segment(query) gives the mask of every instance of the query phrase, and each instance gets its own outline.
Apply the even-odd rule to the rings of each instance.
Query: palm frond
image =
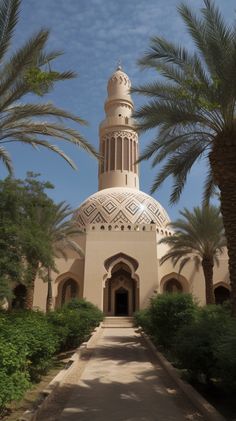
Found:
[[[0,145],[0,160],[2,161],[5,166],[7,170],[10,175],[13,175],[13,167],[12,162],[10,156],[6,150],[2,147]]]
[[[10,44],[15,27],[18,21],[19,12],[20,0],[1,0],[0,9],[0,61],[2,60]]]
[[[50,116],[54,116],[63,119],[71,120],[75,122],[83,125],[87,125],[87,122],[79,117],[74,115],[73,114],[55,106],[51,103],[37,104],[29,103],[26,104],[14,105],[10,107],[4,109],[4,114],[7,114],[5,118],[0,121],[0,125],[3,129],[7,129],[12,126],[12,123],[16,123],[22,119],[32,118],[33,117]]]
[[[23,73],[30,67],[34,66],[36,64],[38,56],[43,50],[46,44],[49,35],[49,31],[43,29],[33,36],[26,42],[24,46],[19,49],[9,60],[0,71],[0,96],[5,95],[7,90],[10,88],[11,84],[21,78]]]

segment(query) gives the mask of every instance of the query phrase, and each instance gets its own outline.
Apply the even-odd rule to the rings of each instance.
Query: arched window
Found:
[[[13,289],[14,297],[12,301],[12,308],[17,309],[23,309],[25,304],[26,294],[26,289],[25,285],[21,284],[18,285]]]
[[[73,299],[78,297],[79,288],[77,283],[74,279],[70,278],[64,282],[62,289],[61,300],[61,305],[63,305],[69,302]]]
[[[224,304],[222,303],[230,299],[230,293],[229,289],[221,285],[222,286],[219,286],[214,289],[215,301],[216,304]]]
[[[172,279],[167,280],[164,285],[164,292],[169,293],[179,293],[183,292],[183,289],[181,283],[176,279],[174,278],[170,278]]]

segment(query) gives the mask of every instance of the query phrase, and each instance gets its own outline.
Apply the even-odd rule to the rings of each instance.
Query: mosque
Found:
[[[83,202],[76,211],[74,217],[83,234],[76,239],[84,251],[84,258],[70,250],[66,251],[68,258],[57,258],[56,263],[58,273],[53,273],[53,307],[58,308],[73,298],[85,298],[95,304],[108,316],[130,316],[137,310],[147,306],[151,297],[156,294],[175,291],[192,293],[200,303],[205,304],[205,288],[202,270],[196,271],[194,263],[188,264],[181,273],[169,261],[160,266],[160,259],[167,250],[167,246],[159,243],[161,237],[173,235],[168,226],[170,219],[166,211],[159,202],[139,189],[139,169],[137,164],[139,145],[138,135],[132,116],[134,105],[129,92],[131,84],[128,76],[119,66],[109,79],[107,88],[108,96],[105,102],[105,119],[101,122],[99,130],[100,152],[104,159],[99,163],[98,180],[99,190]],[[229,282],[227,264],[227,251],[220,258],[220,265],[214,269],[214,290],[217,303],[223,301],[229,294]],[[38,278],[35,286],[34,307],[45,310],[48,285]]]

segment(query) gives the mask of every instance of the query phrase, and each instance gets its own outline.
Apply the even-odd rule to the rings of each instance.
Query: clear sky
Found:
[[[50,28],[51,34],[48,48],[64,50],[65,54],[55,62],[54,68],[62,70],[70,69],[78,72],[78,79],[59,83],[53,92],[47,95],[44,99],[75,113],[89,122],[89,127],[79,129],[92,144],[98,147],[98,125],[104,117],[103,107],[106,96],[107,80],[116,68],[118,60],[122,61],[124,71],[129,75],[134,86],[152,79],[154,74],[138,69],[137,61],[148,47],[151,36],[158,35],[183,44],[191,49],[192,45],[183,23],[177,13],[176,8],[180,2],[176,0],[31,0],[22,0],[20,19],[12,46],[13,50],[18,46],[30,35],[42,27]],[[49,180],[55,185],[55,189],[51,194],[56,201],[65,200],[76,208],[84,199],[97,190],[97,162],[80,149],[64,143],[59,146],[73,158],[78,167],[78,171],[74,171],[60,158],[45,150],[35,151],[28,147],[15,144],[9,150],[13,159],[16,176],[23,178],[27,170],[41,173],[44,180]],[[186,207],[191,208],[201,202],[203,176],[205,171],[204,163],[194,167],[183,195],[177,205],[170,207],[168,203],[171,183],[167,181],[161,190],[155,193],[154,197],[164,206],[172,219],[178,217],[178,210]],[[151,161],[146,161],[140,167],[141,189],[149,193],[156,169],[151,169]],[[235,18],[236,0],[216,0],[228,22],[232,22]],[[141,151],[152,138],[152,133],[148,133],[140,139]],[[204,3],[200,0],[186,0],[187,4],[198,10]],[[133,97],[136,106],[146,100],[138,97]],[[1,177],[7,175],[1,166]]]

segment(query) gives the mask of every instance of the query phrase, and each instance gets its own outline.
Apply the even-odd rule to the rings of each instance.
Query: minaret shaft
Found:
[[[138,166],[136,162],[138,158],[138,136],[135,128],[135,124],[132,118],[133,104],[129,91],[130,87],[130,82],[128,77],[120,68],[113,74],[108,83],[108,97],[105,106],[106,117],[100,126],[100,153],[103,158],[100,163],[99,172],[99,190],[112,187],[129,187],[139,189],[139,185]]]

